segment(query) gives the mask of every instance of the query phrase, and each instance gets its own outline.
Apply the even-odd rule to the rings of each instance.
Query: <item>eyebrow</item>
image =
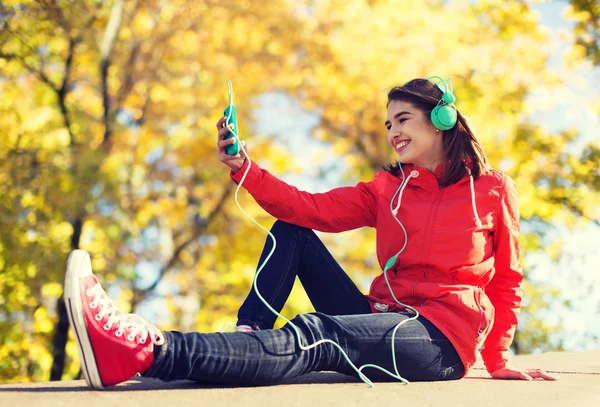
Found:
[[[407,111],[403,111],[396,114],[395,114],[393,118],[396,119],[403,115],[404,114],[411,114],[411,113]],[[384,124],[386,126],[388,126],[390,123],[389,119],[388,121],[387,119]]]

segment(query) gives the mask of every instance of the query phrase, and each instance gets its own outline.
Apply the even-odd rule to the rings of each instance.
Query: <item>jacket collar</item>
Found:
[[[433,172],[421,167],[418,167],[411,163],[402,164],[402,168],[406,177],[410,172],[415,170],[419,172],[419,177],[411,180],[411,184],[425,188],[430,187],[439,187],[439,180],[450,164],[450,162],[448,161],[437,166]],[[467,159],[465,162],[465,171],[462,178],[456,183],[447,187],[447,188],[452,189],[469,181],[469,175],[467,169],[473,170],[473,164],[471,159]],[[403,175],[399,174],[398,177],[401,179]]]
[[[395,217],[400,207],[404,189],[409,186],[409,182],[413,182],[412,185],[426,189],[430,188],[440,192],[438,179],[447,167],[448,163],[437,166],[433,173],[423,168],[419,168],[412,165],[407,165],[403,167],[406,182],[400,185],[396,193],[392,199],[392,204],[398,192],[397,203],[392,212]],[[473,214],[478,228],[482,227],[482,223],[477,211],[476,192],[474,186],[474,178],[472,175],[471,163],[465,162],[464,173],[462,178],[456,183],[445,188],[451,191],[459,187],[466,183],[470,184],[468,188]]]

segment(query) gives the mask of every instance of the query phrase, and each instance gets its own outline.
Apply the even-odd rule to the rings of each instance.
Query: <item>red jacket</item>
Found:
[[[522,272],[519,262],[519,214],[514,180],[493,169],[485,171],[471,186],[468,174],[455,184],[440,189],[436,176],[425,169],[403,165],[405,175],[413,174],[401,196],[401,204],[397,216],[407,230],[409,243],[387,275],[397,300],[415,308],[445,334],[459,354],[467,372],[476,360],[476,350],[483,345],[482,358],[489,372],[504,366],[507,362],[520,308]],[[253,163],[243,185],[261,207],[273,216],[283,221],[323,232],[341,232],[367,226],[376,228],[376,248],[378,261],[382,269],[390,258],[404,246],[404,234],[391,213],[390,203],[401,183],[401,178],[386,172],[377,173],[373,181],[359,183],[355,186],[337,188],[325,193],[304,192],[280,180]],[[374,312],[404,310],[392,298],[382,273],[373,280],[368,297]],[[230,176],[238,184],[248,165],[248,160],[239,171]],[[399,203],[397,195],[393,207]],[[438,176],[442,169],[435,170]]]

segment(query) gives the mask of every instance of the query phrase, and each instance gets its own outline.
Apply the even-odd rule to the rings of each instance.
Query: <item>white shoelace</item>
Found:
[[[86,295],[94,298],[89,305],[91,309],[101,308],[95,316],[96,321],[101,321],[107,314],[109,317],[103,328],[107,331],[112,329],[113,325],[118,324],[118,328],[115,332],[115,336],[121,337],[128,327],[130,330],[127,340],[132,342],[139,333],[140,335],[139,343],[144,344],[149,337],[153,344],[158,345],[162,345],[166,342],[163,333],[157,328],[136,314],[126,314],[119,311],[105,293],[99,283],[90,289],[86,290]]]

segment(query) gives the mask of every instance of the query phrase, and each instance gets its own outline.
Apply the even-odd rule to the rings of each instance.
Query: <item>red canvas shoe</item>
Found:
[[[64,295],[70,323],[74,332],[80,355],[83,375],[88,385],[93,388],[100,389],[126,381],[137,374],[146,372],[154,361],[153,351],[155,345],[164,345],[164,336],[161,331],[135,314],[125,314],[119,311],[107,296],[92,271],[90,258],[87,252],[75,249],[70,255],[67,264]]]

